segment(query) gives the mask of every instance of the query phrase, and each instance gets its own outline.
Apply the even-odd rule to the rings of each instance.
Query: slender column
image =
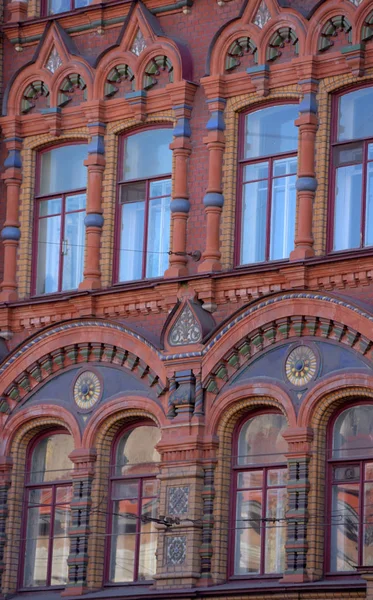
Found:
[[[86,290],[97,289],[101,287],[100,250],[101,233],[104,220],[102,213],[102,189],[103,175],[105,166],[104,147],[104,138],[103,133],[105,125],[99,123],[94,123],[88,125],[92,132],[92,139],[88,149],[88,157],[84,164],[88,167],[88,179],[87,204],[85,221],[86,231],[86,240],[87,246],[85,254],[85,259],[84,278],[79,287],[82,290]]]
[[[187,223],[190,207],[188,187],[188,165],[191,149],[190,136],[191,138],[190,120],[193,100],[196,88],[194,84],[187,82],[182,82],[176,86],[170,85],[169,90],[174,104],[173,108],[177,121],[173,132],[174,140],[169,146],[173,151],[173,187],[171,207],[172,231],[172,245],[169,266],[163,275],[167,278],[179,277],[188,274],[186,250],[187,246]]]
[[[307,556],[308,544],[307,540],[308,512],[308,496],[310,487],[308,474],[311,455],[311,444],[313,437],[313,432],[310,428],[287,429],[283,435],[288,443],[288,454],[287,452],[289,478],[287,487],[288,495],[288,509],[286,514],[287,522],[287,538],[285,546],[286,552],[286,568],[282,582],[287,584],[308,581],[307,568]]]
[[[5,143],[8,150],[8,155],[4,163],[5,170],[2,176],[6,189],[6,216],[4,227],[1,232],[1,238],[3,242],[4,250],[4,265],[3,280],[1,284],[0,302],[9,302],[14,301],[18,298],[17,269],[17,253],[20,236],[19,209],[20,189],[22,181],[22,166],[21,155],[22,139],[18,137],[13,137],[5,140]]]
[[[8,493],[11,483],[12,459],[7,456],[0,456],[0,595],[2,588],[2,576],[5,570],[4,553],[7,539],[6,536],[6,525],[8,513]]]
[[[208,134],[204,140],[207,145],[209,153],[209,162],[208,187],[203,202],[204,202],[206,217],[206,246],[203,255],[203,260],[198,269],[199,272],[219,271],[222,269],[220,260],[221,256],[220,249],[220,221],[222,209],[224,202],[222,191],[222,173],[223,157],[225,145],[225,138],[224,107],[226,103],[225,99],[219,97],[207,101],[211,115],[207,125]]]
[[[295,247],[290,256],[290,260],[300,260],[314,256],[312,227],[313,213],[313,205],[317,182],[315,175],[315,148],[316,134],[318,125],[316,96],[314,80],[311,79],[301,82],[307,90],[299,107],[300,117],[294,122],[299,128],[299,152],[298,175],[296,186],[297,192],[297,201],[298,211],[297,228],[295,238]]]
[[[80,595],[87,591],[88,547],[88,541],[90,532],[89,523],[90,510],[92,502],[91,497],[91,491],[94,472],[94,464],[96,460],[96,450],[92,448],[81,448],[73,451],[69,456],[74,464],[74,470],[72,474],[73,484],[73,495],[71,503],[71,526],[69,530],[70,544],[70,553],[68,559],[68,583],[66,589],[61,595],[67,596],[74,595]]]

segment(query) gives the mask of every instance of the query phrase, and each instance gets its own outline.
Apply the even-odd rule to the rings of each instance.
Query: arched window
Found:
[[[119,167],[119,210],[117,243],[119,247],[116,278],[120,282],[149,278],[162,277],[169,264],[168,254],[170,241],[170,216],[172,153],[169,147],[173,137],[171,128],[152,128],[122,137]]]
[[[298,106],[293,104],[281,104],[253,111],[241,117],[241,130],[239,143],[240,183],[237,217],[237,238],[240,246],[236,248],[237,264],[255,263],[288,258],[294,246],[296,205],[296,187],[298,132],[294,122],[298,115]]]
[[[52,586],[65,586],[67,582],[68,570],[67,560],[70,546],[68,534],[68,529],[70,525],[70,504],[72,493],[71,475],[72,465],[68,455],[74,450],[73,439],[67,432],[59,431],[45,434],[34,441],[29,447],[25,487],[24,535],[21,547],[21,577],[20,586],[26,588],[40,588]]]
[[[330,547],[327,543],[327,556],[329,560],[328,568],[330,572],[348,572],[353,571],[359,566],[373,566],[373,404],[358,404],[344,410],[336,416],[332,425],[329,437],[329,469],[330,493],[328,517],[330,525]]]
[[[331,186],[333,191],[330,209],[330,229],[332,233],[329,242],[329,251],[336,251],[362,248],[368,246],[373,246],[373,87],[365,87],[337,96],[334,100],[333,113],[335,117],[332,132],[332,152],[333,180]]]
[[[35,228],[36,242],[34,248],[34,291],[37,295],[76,289],[83,278],[85,236],[84,217],[85,219],[87,170],[83,163],[87,156],[87,144],[75,144],[61,146],[41,152],[38,157],[35,208]]]
[[[107,550],[109,554],[107,579],[109,583],[140,582],[152,580],[155,574],[156,562],[157,535],[154,522],[150,519],[157,516],[158,490],[158,482],[157,478],[159,455],[155,447],[160,438],[160,430],[147,422],[125,430],[117,439],[114,445],[111,480],[111,496],[110,521]]]
[[[287,468],[284,453],[287,449],[287,445],[281,434],[287,426],[286,418],[280,414],[264,413],[249,418],[240,426],[234,447],[233,468],[235,530],[234,531],[234,550],[231,554],[232,558],[231,572],[232,576],[245,576],[278,574],[284,572],[286,527],[284,521],[286,505]]]

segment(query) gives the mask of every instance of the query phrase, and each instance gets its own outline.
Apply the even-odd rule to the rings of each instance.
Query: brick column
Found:
[[[8,22],[13,23],[17,23],[26,19],[27,18],[28,4],[27,2],[19,0],[13,0],[7,5],[7,9],[9,16]]]
[[[22,181],[22,166],[21,155],[22,139],[17,136],[5,138],[5,144],[8,151],[8,155],[4,163],[5,170],[2,176],[6,190],[6,217],[4,226],[1,232],[1,237],[4,247],[4,265],[3,280],[1,284],[0,302],[9,302],[14,301],[18,298],[17,269],[17,254],[20,236],[19,209],[20,189]]]
[[[69,456],[74,464],[74,469],[72,473],[73,485],[73,494],[71,504],[71,526],[69,530],[70,544],[70,553],[68,559],[68,583],[65,590],[62,595],[66,596],[81,595],[87,591],[88,545],[88,540],[90,532],[89,525],[89,518],[91,506],[91,491],[94,472],[94,464],[96,460],[96,450],[92,448],[81,448],[73,451]]]
[[[88,158],[84,163],[88,169],[87,199],[85,223],[86,229],[86,244],[84,278],[78,288],[82,290],[89,290],[101,288],[100,251],[100,244],[102,227],[104,222],[102,214],[102,186],[105,163],[104,135],[105,125],[98,123],[93,123],[88,125],[92,136],[91,142],[88,147]]]
[[[208,105],[211,115],[207,125],[208,134],[204,140],[207,145],[209,156],[208,187],[203,202],[204,202],[206,217],[206,246],[202,256],[203,260],[198,269],[200,273],[221,270],[220,235],[220,221],[222,209],[224,202],[222,191],[222,172],[223,158],[225,146],[225,135],[224,108],[227,101],[223,98],[219,97],[207,100]]]
[[[173,108],[177,121],[173,132],[174,140],[169,147],[173,150],[173,187],[171,207],[172,231],[172,245],[169,266],[164,275],[167,278],[182,276],[188,273],[186,252],[187,222],[190,208],[188,186],[188,165],[191,149],[190,136],[191,138],[190,119],[196,86],[186,81],[176,86],[172,83],[169,89],[174,104]]]
[[[0,456],[0,594],[1,596],[2,584],[2,576],[5,569],[4,556],[4,552],[6,544],[6,524],[8,513],[8,492],[11,482],[12,458],[5,456]]]
[[[308,510],[309,478],[308,480],[309,463],[311,455],[311,444],[313,437],[313,432],[308,428],[295,428],[286,430],[283,435],[288,443],[288,454],[287,452],[289,478],[287,487],[288,495],[288,510],[286,514],[287,522],[287,540],[285,545],[286,553],[286,568],[282,583],[293,583],[304,582],[308,580],[307,571],[307,555],[308,545],[307,540]]]
[[[297,227],[295,237],[295,247],[290,256],[290,260],[300,260],[314,256],[312,225],[313,217],[313,205],[317,182],[315,175],[315,147],[316,135],[318,124],[317,112],[316,91],[317,82],[313,79],[309,79],[301,82],[305,95],[299,107],[300,117],[294,122],[299,128],[299,149],[298,176],[296,184],[297,194]]]

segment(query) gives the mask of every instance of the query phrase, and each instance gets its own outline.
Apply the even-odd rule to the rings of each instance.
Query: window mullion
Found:
[[[272,157],[268,159],[268,184],[267,199],[266,222],[266,230],[265,235],[266,239],[265,254],[265,260],[268,261],[270,260],[270,255],[271,223],[272,199],[273,174],[272,172],[273,168],[273,159]]]
[[[150,189],[150,182],[149,178],[146,182],[146,188],[145,209],[144,228],[143,249],[142,272],[142,277],[146,279],[147,250],[148,242],[148,229],[149,211],[149,207],[150,199],[149,201]]]
[[[64,262],[63,246],[65,231],[65,212],[66,194],[61,194],[62,202],[61,218],[60,235],[60,269],[58,277],[58,291],[61,291],[62,289],[63,276]]]

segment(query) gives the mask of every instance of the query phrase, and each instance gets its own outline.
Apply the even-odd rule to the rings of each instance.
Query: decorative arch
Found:
[[[327,3],[321,4],[313,14],[309,22],[305,50],[306,54],[315,54],[329,50],[333,51],[335,45],[337,50],[349,43],[356,43],[356,30],[355,26],[356,16],[356,8],[348,0],[344,0],[341,4],[331,6]],[[327,45],[333,41],[333,37],[340,43]],[[345,39],[340,39],[341,34],[345,35]],[[339,36],[332,35],[335,30]]]
[[[207,344],[203,352],[202,380],[206,389],[214,396],[219,393],[239,369],[258,353],[276,343],[308,336],[336,341],[354,350],[370,361],[373,361],[373,340],[364,333],[372,329],[373,315],[355,305],[337,297],[310,292],[291,292],[284,294],[277,294],[252,303],[240,310],[227,321]],[[333,318],[338,307],[338,321]]]
[[[154,389],[158,395],[162,395],[167,389],[167,377],[158,350],[149,342],[137,334],[117,323],[100,320],[83,319],[78,321],[67,321],[56,327],[48,327],[29,339],[14,351],[1,367],[3,403],[8,405],[2,409],[9,413],[21,402],[27,399],[28,395],[44,382],[47,378],[68,366],[92,361],[115,364],[132,372],[138,377],[147,381],[148,385]],[[118,344],[113,345],[113,336]]]
[[[242,36],[236,38],[230,45],[225,56],[225,72],[231,72],[241,66],[246,66],[245,62],[245,57],[249,57],[250,63],[257,63],[257,47],[254,41],[248,36]]]
[[[27,114],[31,112],[35,109],[39,110],[45,108],[49,108],[49,99],[50,93],[47,85],[41,80],[37,80],[29,84],[24,91],[23,96],[21,103],[21,114]]]
[[[348,19],[343,15],[336,15],[338,16],[331,17],[325,24],[321,31],[318,44],[318,52],[325,52],[334,47],[335,43],[333,37],[337,38],[343,45],[347,44],[351,44],[352,38],[352,27]],[[339,39],[341,36],[342,40]]]
[[[135,82],[135,77],[132,70],[128,64],[123,63],[121,64],[116,64],[110,71],[107,76],[104,91],[104,95],[106,99],[112,98],[112,97],[124,95],[126,93],[134,90]]]
[[[172,63],[166,54],[163,54],[152,57],[145,67],[142,86],[144,90],[148,91],[156,85],[159,87],[163,87],[169,83],[173,83],[173,77],[174,79],[173,71],[174,69]]]
[[[87,86],[83,77],[78,73],[69,73],[64,78],[58,87],[59,89],[57,97],[57,105],[59,108],[63,108],[71,104],[75,106],[87,100]]]
[[[286,26],[281,26],[272,35],[268,42],[266,53],[266,62],[273,62],[281,58],[281,60],[290,60],[299,54],[299,41],[296,33],[293,28]]]

